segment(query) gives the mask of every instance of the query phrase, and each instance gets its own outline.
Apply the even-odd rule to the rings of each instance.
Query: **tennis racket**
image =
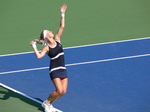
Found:
[[[40,45],[46,46],[47,44],[45,41],[37,39],[35,39],[34,42],[38,43],[36,44],[42,44]]]

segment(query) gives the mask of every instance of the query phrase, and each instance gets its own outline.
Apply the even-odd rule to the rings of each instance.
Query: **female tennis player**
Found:
[[[65,25],[65,13],[67,8],[67,4],[66,6],[65,4],[60,7],[61,17],[60,22],[60,26],[56,34],[55,35],[51,32],[53,31],[45,30],[43,30],[40,35],[39,40],[43,40],[45,43],[45,45],[41,51],[42,52],[39,52],[36,46],[36,43],[33,41],[30,42],[30,45],[32,45],[35,54],[38,59],[44,57],[47,53],[50,58],[50,67],[49,65],[50,75],[51,79],[56,89],[56,90],[51,93],[47,99],[42,104],[42,105],[45,109],[45,112],[63,112],[57,109],[52,106],[52,103],[58,99],[63,95],[66,93],[68,85],[68,81],[66,68],[65,65],[64,54],[62,46],[60,42],[60,38],[63,32]]]

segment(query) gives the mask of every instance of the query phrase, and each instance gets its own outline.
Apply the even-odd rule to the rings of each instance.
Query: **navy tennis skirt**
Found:
[[[52,81],[54,79],[57,78],[67,78],[67,70],[65,69],[58,69],[60,70],[56,70],[50,73],[50,77]]]

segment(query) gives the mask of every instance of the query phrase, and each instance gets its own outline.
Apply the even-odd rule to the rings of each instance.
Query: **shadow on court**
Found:
[[[32,108],[38,108],[33,111],[36,112],[44,112],[44,110],[42,106],[40,106],[42,105],[30,99],[19,94],[5,88],[1,86],[0,87],[0,103],[1,101],[0,105],[1,105],[0,107],[4,107],[3,105],[7,105],[9,109],[9,106],[17,107],[18,112],[19,110],[23,110],[25,111],[26,109],[21,109],[23,108],[21,107],[26,108],[28,109],[27,110],[32,110]],[[6,109],[7,108],[2,108],[0,109],[0,111],[4,111],[7,112],[5,109]],[[17,110],[12,110],[12,109],[11,107],[11,112],[13,112]],[[42,101],[40,99],[36,98],[35,99]],[[23,105],[24,106],[19,106],[19,104]],[[4,109],[4,110],[1,110],[2,109]]]

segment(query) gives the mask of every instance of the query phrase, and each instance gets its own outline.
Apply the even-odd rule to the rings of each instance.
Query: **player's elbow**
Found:
[[[60,27],[62,29],[66,28],[65,27],[65,24],[61,24]]]
[[[37,59],[40,59],[40,57],[37,57]]]
[[[41,56],[36,56],[37,59],[41,59],[43,57]]]
[[[62,30],[64,30],[65,26],[64,25],[59,28]]]

